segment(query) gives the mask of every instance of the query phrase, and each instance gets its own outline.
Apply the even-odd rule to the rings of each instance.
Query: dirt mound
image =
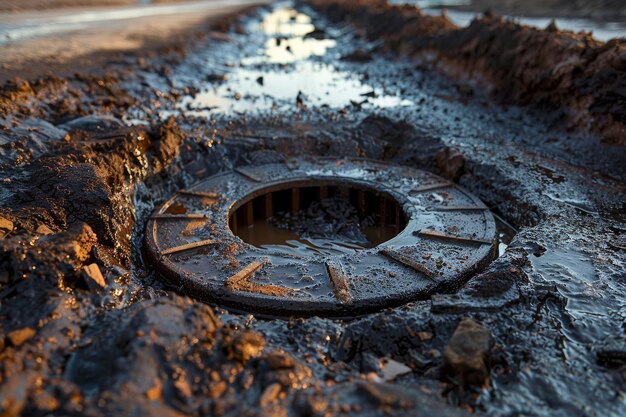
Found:
[[[544,30],[529,27],[489,15],[474,20],[468,27],[459,28],[444,16],[427,16],[418,9],[410,6],[390,6],[384,1],[367,1],[313,0],[308,3],[335,21],[348,20],[362,29],[370,40],[384,38],[384,49],[411,56],[455,79],[479,83],[502,102],[561,110],[562,121],[571,129],[590,129],[597,132],[606,143],[626,145],[626,40],[615,39],[605,43],[594,40],[589,33],[560,32],[554,25]]]

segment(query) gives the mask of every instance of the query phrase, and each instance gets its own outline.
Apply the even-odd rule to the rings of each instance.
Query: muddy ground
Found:
[[[533,16],[570,17],[595,19],[603,21],[623,21],[626,17],[626,4],[620,0],[507,0],[495,1],[491,0],[472,0],[465,5],[456,5],[451,7],[455,9],[483,12],[489,9],[499,14]]]
[[[155,54],[138,52],[99,68],[80,70],[75,76],[9,81],[0,92],[0,350],[0,405],[3,415],[194,415],[366,415],[621,416],[626,411],[626,273],[624,269],[626,165],[622,136],[598,120],[600,113],[623,124],[623,68],[612,64],[623,58],[623,41],[603,45],[584,37],[516,27],[489,17],[460,32],[443,20],[422,20],[406,9],[386,11],[362,8],[356,14],[339,6],[315,1],[316,11],[307,4],[273,6],[234,17]],[[141,254],[145,223],[154,209],[177,190],[220,171],[305,155],[379,159],[426,170],[451,178],[478,197],[516,233],[500,257],[456,291],[349,320],[322,318],[266,319],[200,303],[164,283]],[[559,60],[548,55],[518,74],[520,53],[502,61],[495,58],[505,46],[536,38],[547,41],[547,48],[564,45]],[[603,57],[597,65],[573,64],[556,83],[545,69],[589,56]],[[419,55],[423,42],[428,42],[436,65],[426,65]],[[576,104],[583,107],[585,123],[573,123],[567,115]],[[419,33],[444,33],[457,48],[444,49],[442,40]],[[397,39],[384,31],[387,21],[404,28]],[[299,84],[300,74],[308,74],[311,84]],[[594,113],[594,102],[610,108]],[[508,73],[511,90],[501,91]],[[552,88],[546,98],[538,85]],[[496,36],[516,31],[510,39]]]

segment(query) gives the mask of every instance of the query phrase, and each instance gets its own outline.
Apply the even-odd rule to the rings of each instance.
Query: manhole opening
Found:
[[[244,167],[218,174],[179,192],[155,212],[147,227],[146,252],[159,267],[159,274],[191,295],[241,311],[283,316],[302,315],[321,315],[333,317],[346,317],[429,297],[436,293],[460,287],[469,277],[485,267],[494,258],[497,233],[493,215],[479,199],[451,182],[423,171],[366,160],[311,158],[252,167]]]
[[[289,241],[297,241],[306,245],[315,246],[339,245],[355,249],[364,249],[373,247],[393,238],[405,228],[408,219],[401,206],[391,195],[365,187],[337,183],[306,186],[295,184],[284,184],[259,191],[243,200],[230,211],[229,224],[231,231],[245,242],[262,249],[271,245],[289,245]]]

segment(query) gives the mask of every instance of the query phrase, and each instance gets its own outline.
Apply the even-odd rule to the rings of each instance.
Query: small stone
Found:
[[[147,390],[146,395],[147,399],[151,401],[157,400],[161,398],[162,396],[162,386],[161,382],[157,379],[154,379],[154,384],[151,388]]]
[[[417,332],[417,335],[421,342],[422,341],[427,341],[432,339],[433,337],[433,333],[428,331],[420,331],[422,332]]]
[[[483,12],[483,16],[488,19],[492,19],[496,17],[494,10],[490,7]]]
[[[304,94],[300,91],[299,90],[296,99],[296,106],[298,109],[302,109],[305,105],[305,98]]]
[[[209,384],[209,397],[215,399],[221,397],[226,391],[228,387],[227,383],[224,381],[218,381],[213,383]]]
[[[265,361],[269,367],[274,370],[285,369],[291,369],[295,367],[295,361],[291,355],[283,351],[276,350],[271,352],[264,357]]]
[[[546,28],[546,31],[554,33],[558,32],[559,30],[554,19],[551,19],[550,23],[549,24]]]
[[[43,225],[39,225],[36,230],[37,233],[43,235],[50,235],[54,233],[50,228],[45,225],[41,224]]]
[[[266,388],[263,392],[260,397],[260,406],[265,407],[270,404],[276,401],[281,391],[281,385],[277,383],[273,383]]]
[[[230,348],[230,357],[243,363],[247,362],[252,358],[259,356],[265,345],[265,341],[261,334],[248,330],[237,335],[232,341]]]
[[[189,383],[186,378],[182,377],[180,378],[175,380],[174,385],[180,395],[184,398],[189,398],[193,395],[191,387]]]
[[[1,217],[0,218],[0,239],[4,238],[9,232],[13,231],[14,227],[14,225],[12,221],[8,219]]]
[[[464,318],[458,325],[447,346],[444,353],[444,359],[441,370],[441,376],[442,380],[454,381],[465,388],[472,386],[483,386],[487,384],[489,379],[489,374],[488,363],[490,351],[493,344],[492,336],[488,329],[470,318]]]
[[[34,328],[25,327],[25,328],[14,330],[7,334],[8,339],[14,347],[18,347],[34,336],[36,332]]]
[[[445,148],[437,153],[437,163],[441,176],[447,179],[454,181],[458,180],[462,176],[466,158],[461,152],[456,149],[450,148]]]
[[[87,286],[89,290],[94,291],[98,291],[103,289],[106,287],[106,283],[100,270],[97,264],[93,263],[84,267],[81,275]]]
[[[412,372],[412,369],[404,364],[389,358],[386,358],[381,361],[382,362],[382,366],[383,380],[388,381],[392,381],[397,377]]]

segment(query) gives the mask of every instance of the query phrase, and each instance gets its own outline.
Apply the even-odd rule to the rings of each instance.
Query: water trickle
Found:
[[[263,39],[257,51],[241,59],[240,65],[229,72],[226,80],[216,84],[211,84],[194,97],[187,97],[181,101],[181,108],[189,115],[207,117],[213,112],[249,112],[271,110],[284,110],[319,106],[339,108],[347,106],[384,108],[399,106],[412,106],[413,102],[398,96],[385,94],[381,89],[370,86],[354,73],[344,71],[319,59],[331,53],[337,42],[331,35],[313,25],[310,17],[289,7],[280,7],[267,14],[259,24],[251,26],[251,30],[259,33]]]

